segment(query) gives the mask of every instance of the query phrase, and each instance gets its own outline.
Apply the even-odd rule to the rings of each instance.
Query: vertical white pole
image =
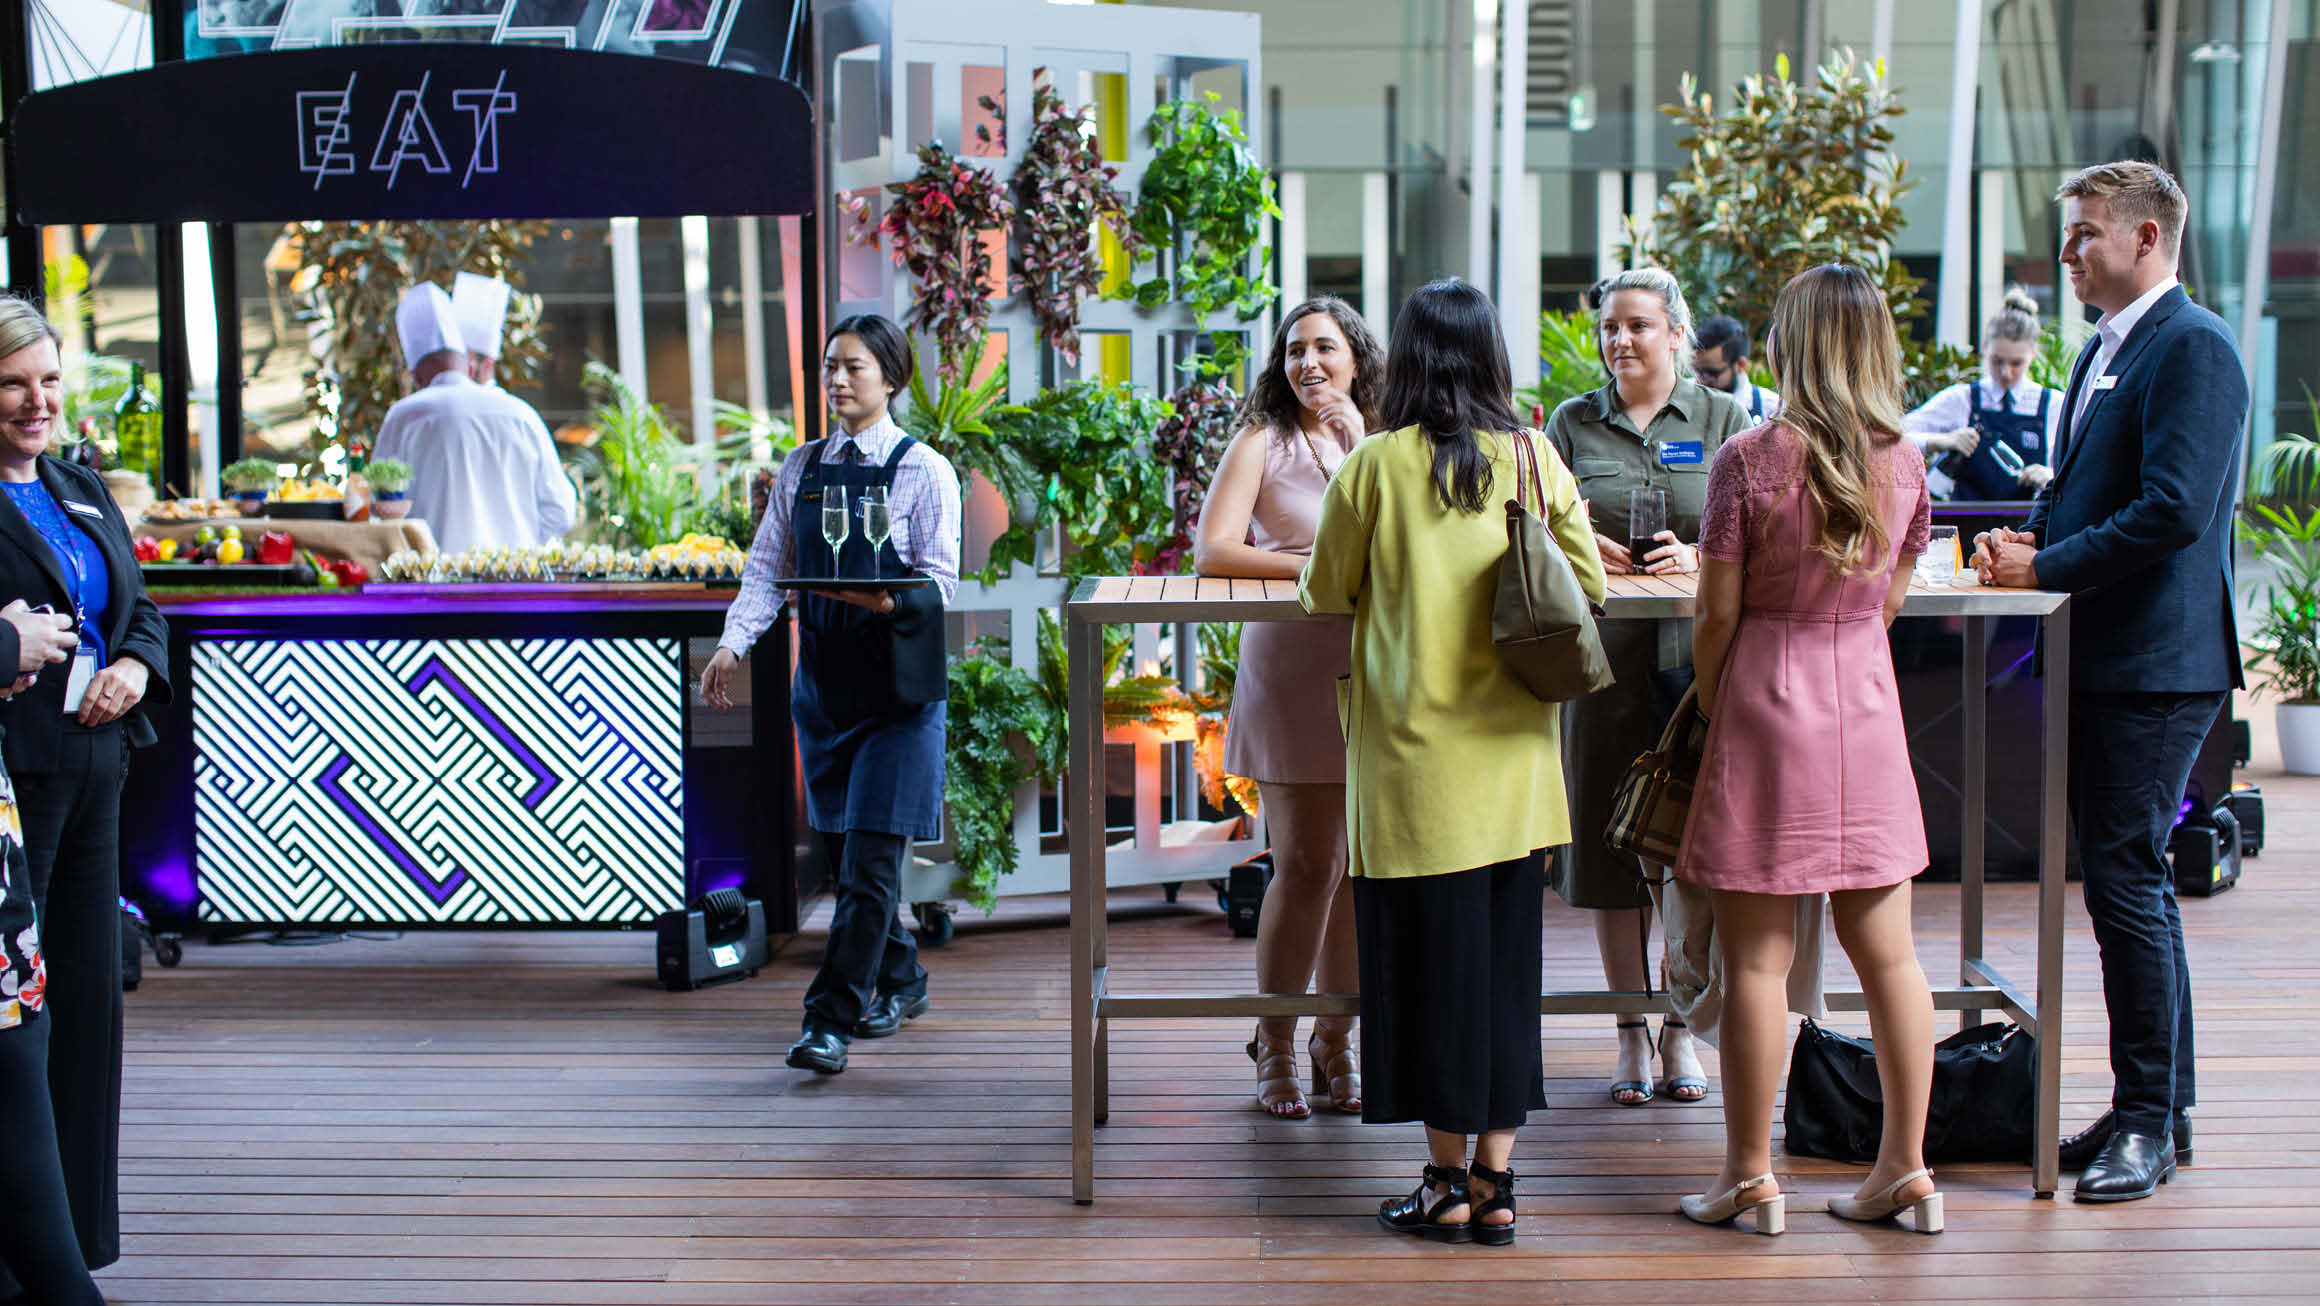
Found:
[[[1388,174],[1382,171],[1363,173],[1362,210],[1362,317],[1380,341],[1386,338],[1392,315],[1392,305],[1388,303],[1391,254],[1389,243],[1389,199]]]
[[[1617,248],[1622,233],[1621,223],[1626,211],[1625,177],[1618,170],[1602,170],[1596,173],[1597,215],[1597,275],[1599,279],[1611,276],[1621,269]]]
[[[739,291],[742,301],[745,403],[753,413],[763,416],[768,411],[769,393],[766,359],[764,288],[760,223],[756,216],[741,216],[736,221],[736,233],[739,244]],[[752,458],[764,456],[752,451]]]
[[[1890,63],[1892,51],[1894,19],[1893,12],[1893,0],[1874,0],[1872,11],[1871,34],[1871,60]]]
[[[1535,299],[1538,274],[1537,257],[1526,253],[1525,231],[1536,227],[1536,216],[1526,191],[1532,179],[1526,175],[1527,120],[1528,2],[1524,1],[1505,5],[1499,82],[1498,235],[1495,298],[1517,385],[1527,384],[1525,360],[1529,361],[1528,371],[1536,373],[1535,351],[1527,346],[1536,334],[1536,316],[1522,313],[1525,284]]]
[[[1281,302],[1284,307],[1293,307],[1308,297],[1308,231],[1306,174],[1302,172],[1285,172],[1280,175],[1277,200],[1281,213],[1278,244],[1281,264]]]
[[[1985,169],[1977,174],[1978,223],[1980,238],[1977,261],[1976,294],[1977,311],[1968,328],[1978,333],[1979,325],[1994,316],[2002,305],[2005,287],[2005,174],[1998,169]]]
[[[716,482],[715,451],[716,436],[712,314],[709,298],[709,232],[707,216],[693,215],[679,219],[692,433],[696,456],[696,484],[704,490]]]
[[[1471,139],[1469,151],[1468,281],[1486,288],[1491,282],[1492,258],[1492,101],[1498,84],[1492,74],[1495,63],[1497,0],[1473,0]]]
[[[638,221],[635,217],[613,217],[609,221],[618,369],[627,384],[641,396],[648,395],[642,308],[641,267]]]
[[[2269,26],[2263,54],[2265,62],[2253,196],[2250,203],[2238,344],[2252,387],[2267,346],[2275,336],[2263,330],[2263,306],[2267,297],[2273,214],[2279,170],[2290,5],[2283,0],[2270,0]],[[2241,445],[2240,485],[2244,487],[2254,438],[2270,435],[2267,413],[2251,411],[2251,432]]]
[[[1540,359],[1537,346],[1540,312],[1539,250],[1542,179],[1539,172],[1527,171],[1520,174],[1522,184],[1509,211],[1518,215],[1502,234],[1502,247],[1507,250],[1516,270],[1500,300],[1514,383],[1519,388],[1536,384],[1540,375]]]
[[[1971,275],[1970,208],[1977,86],[1984,0],[1957,0],[1949,142],[1945,180],[1945,203],[1939,271],[1936,334],[1940,341],[1968,348],[1973,344],[1968,316]]]
[[[220,422],[218,409],[219,355],[215,310],[215,291],[207,228],[201,223],[180,223],[185,338],[188,356],[188,399],[191,403],[193,424],[197,437],[198,460],[194,470],[195,493],[205,498],[218,495]]]

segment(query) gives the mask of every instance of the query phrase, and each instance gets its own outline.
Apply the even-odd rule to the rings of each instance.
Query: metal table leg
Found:
[[[1104,748],[1101,725],[1103,625],[1067,611],[1069,774],[1066,813],[1071,829],[1068,841],[1071,878],[1071,1043],[1073,1200],[1082,1205],[1091,1203],[1094,1195],[1094,1134],[1102,1091],[1098,1012],[1106,954],[1104,896]]]
[[[1960,890],[1960,924],[1961,984],[1971,986],[1981,983],[1974,964],[1986,962],[1985,927],[1988,677],[1988,617],[1969,616],[1963,619],[1963,761],[1961,785]],[[1982,1022],[1982,1010],[1962,1010],[1960,1029],[1970,1029]]]
[[[2041,817],[2040,821],[2036,1012],[2037,1062],[2032,1164],[2034,1192],[2051,1197],[2059,1178],[2058,1146],[2063,984],[2063,921],[2067,847],[2066,842],[2070,680],[2069,606],[2067,601],[2039,619],[2043,656]]]

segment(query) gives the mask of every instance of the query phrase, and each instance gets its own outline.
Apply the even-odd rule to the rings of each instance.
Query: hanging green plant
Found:
[[[1015,208],[992,173],[944,151],[940,142],[930,142],[917,152],[921,168],[913,178],[887,186],[893,198],[877,230],[895,261],[909,272],[915,283],[907,324],[935,338],[939,377],[946,382],[962,376],[968,352],[984,340],[991,310],[993,261],[983,234],[1008,227]]]
[[[1015,522],[993,543],[985,581],[1005,574],[1012,561],[1035,562],[1038,534],[1059,524],[1069,544],[1061,568],[1068,576],[1150,574],[1162,567],[1159,551],[1175,531],[1171,468],[1149,454],[1144,442],[1173,413],[1168,404],[1132,387],[1084,380],[1044,392],[1025,403],[1000,406],[986,416],[991,445],[1011,448],[1031,471],[1037,504],[1035,520]]]
[[[1122,194],[1112,186],[1119,170],[1103,161],[1089,107],[1071,111],[1051,84],[1047,68],[1033,70],[1033,120],[1025,155],[1011,179],[1017,211],[1017,280],[1043,338],[1070,363],[1080,357],[1079,313],[1083,299],[1100,291],[1105,270],[1096,240],[1098,224],[1112,231],[1132,259],[1143,250],[1144,239],[1131,224]],[[995,114],[999,106],[986,95],[980,102]]]
[[[1271,179],[1250,151],[1238,111],[1217,109],[1221,98],[1211,91],[1199,99],[1176,100],[1158,107],[1146,127],[1156,148],[1143,177],[1132,226],[1158,261],[1174,255],[1174,276],[1161,267],[1152,278],[1122,287],[1116,294],[1150,311],[1172,301],[1183,303],[1200,319],[1229,309],[1239,321],[1254,318],[1276,299],[1279,291],[1262,275],[1248,276],[1251,267],[1263,268],[1266,251],[1261,242],[1265,218],[1280,216]]]
[[[948,719],[945,793],[950,833],[963,891],[972,904],[987,911],[993,906],[998,878],[1015,871],[1018,861],[1013,829],[1016,793],[1028,779],[1054,784],[1062,773],[1066,737],[1062,719],[1052,708],[1038,680],[1010,665],[1004,639],[987,639],[951,661],[948,670]]]

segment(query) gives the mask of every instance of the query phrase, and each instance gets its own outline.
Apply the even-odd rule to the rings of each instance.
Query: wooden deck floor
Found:
[[[1950,1232],[1938,1238],[1839,1224],[1815,1200],[1858,1182],[1847,1166],[1782,1159],[1791,1231],[1778,1241],[1685,1225],[1670,1208],[1714,1172],[1721,1133],[1716,1105],[1621,1108],[1607,1101],[1608,1021],[1549,1021],[1550,1100],[1518,1145],[1524,1235],[1512,1249],[1438,1248],[1389,1239],[1370,1220],[1378,1198],[1409,1187],[1422,1149],[1416,1127],[1366,1127],[1343,1117],[1276,1123],[1249,1110],[1245,1028],[1212,1022],[1142,1022],[1114,1028],[1114,1121],[1099,1135],[1099,1202],[1069,1203],[1064,935],[1057,901],[1017,902],[932,955],[935,1009],[897,1039],[859,1044],[849,1073],[825,1080],[780,1066],[821,936],[809,931],[758,980],[683,996],[657,989],[646,935],[435,935],[307,948],[196,945],[132,996],[123,1162],[125,1260],[100,1277],[114,1303],[792,1303],[1943,1302],[2320,1300],[2320,947],[2320,783],[2256,774],[2270,798],[2270,844],[2236,891],[2185,905],[2202,1022],[2198,1162],[2153,1201],[2107,1208],[2031,1199],[2024,1167],[1947,1168]],[[1126,910],[1112,932],[1117,983],[1148,992],[1249,974],[1251,945],[1229,939],[1212,905],[1205,911]],[[2094,957],[2074,895],[2065,1115],[2089,1119],[2109,1094]],[[1599,983],[1584,919],[1555,905],[1547,920],[1550,987]],[[1938,976],[1953,965],[1955,889],[1931,885],[1920,894],[1921,953]],[[2027,975],[2027,886],[1997,887],[1994,915],[2009,969]]]

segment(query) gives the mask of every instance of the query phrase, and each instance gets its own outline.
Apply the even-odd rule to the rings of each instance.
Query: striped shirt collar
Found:
[[[907,437],[907,433],[895,424],[890,412],[857,434],[849,435],[841,428],[834,426],[827,440],[821,462],[843,462],[845,448],[852,444],[860,449],[860,460],[866,463],[883,464],[899,441]]]

